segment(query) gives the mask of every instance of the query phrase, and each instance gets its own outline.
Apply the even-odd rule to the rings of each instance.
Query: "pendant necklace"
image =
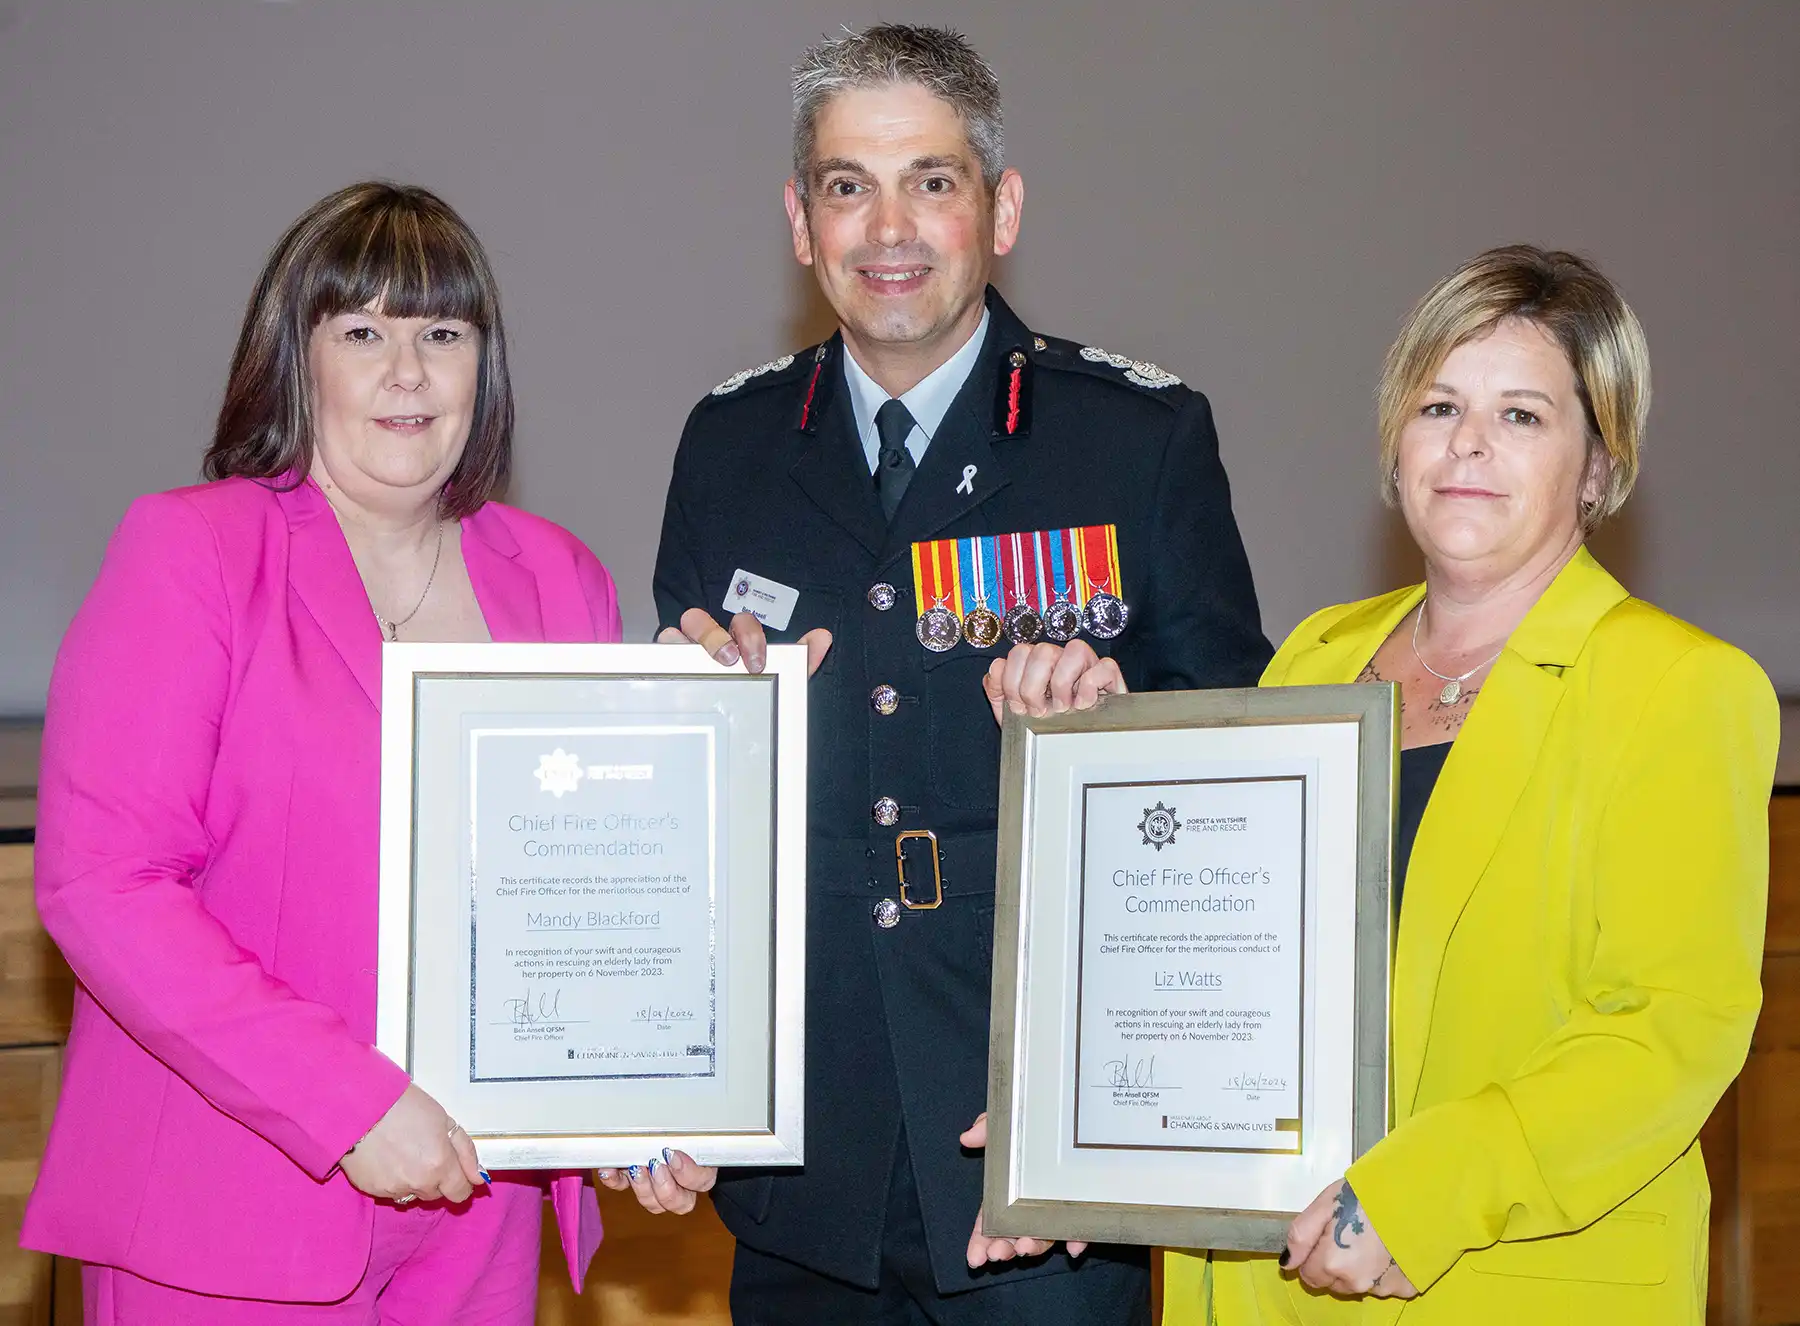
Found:
[[[433,561],[425,586],[412,610],[405,616],[396,620],[390,620],[382,616],[378,611],[374,613],[383,638],[386,642],[397,642],[399,628],[411,621],[422,607],[431,588],[440,561],[443,541],[443,521],[437,522],[437,543]]]
[[[1504,651],[1504,646],[1491,657],[1460,675],[1452,677],[1439,672],[1423,659],[1418,646],[1418,636],[1424,613],[1424,607],[1422,603],[1415,619],[1415,624],[1411,637],[1411,647],[1417,661],[1432,675],[1445,683],[1439,694],[1439,702],[1446,706],[1455,704],[1461,696],[1463,683],[1467,681],[1483,668],[1493,663]]]

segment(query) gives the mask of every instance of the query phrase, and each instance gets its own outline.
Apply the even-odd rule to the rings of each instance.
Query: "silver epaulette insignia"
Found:
[[[1126,378],[1137,385],[1152,389],[1161,389],[1180,384],[1181,378],[1152,363],[1132,360],[1125,356],[1111,353],[1096,347],[1083,347],[1079,353],[1082,358],[1091,362],[1107,364],[1123,371]]]
[[[737,372],[713,389],[711,394],[715,396],[723,396],[735,391],[754,378],[773,372],[780,371],[792,365],[795,360],[794,354],[788,354],[755,368]]]

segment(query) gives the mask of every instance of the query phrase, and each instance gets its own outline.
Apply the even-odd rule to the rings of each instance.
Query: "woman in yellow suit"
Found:
[[[1743,1061],[1756,1015],[1767,881],[1767,810],[1777,738],[1777,707],[1764,673],[1742,652],[1629,595],[1584,549],[1584,536],[1623,503],[1633,483],[1650,392],[1647,352],[1638,320],[1598,270],[1570,255],[1518,246],[1482,254],[1439,284],[1414,310],[1385,363],[1379,406],[1385,485],[1425,556],[1426,584],[1316,613],[1293,632],[1267,670],[1264,685],[1398,681],[1404,709],[1396,890],[1401,899],[1392,996],[1393,1129],[1292,1223],[1283,1257],[1170,1252],[1166,1263],[1167,1326],[1359,1323],[1698,1326],[1704,1316],[1709,1191],[1696,1134]]]

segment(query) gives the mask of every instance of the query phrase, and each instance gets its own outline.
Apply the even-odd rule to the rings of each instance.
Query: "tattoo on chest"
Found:
[[[1435,695],[1426,708],[1426,722],[1436,729],[1455,734],[1464,725],[1471,707],[1481,688],[1477,687],[1461,692],[1456,701],[1446,705]]]
[[[1433,729],[1454,735],[1464,725],[1472,705],[1480,690],[1479,686],[1463,689],[1454,703],[1444,704],[1439,697],[1442,688],[1434,680],[1429,687],[1430,700],[1424,705],[1423,722]],[[1399,680],[1385,676],[1372,659],[1355,678],[1355,683],[1378,683]],[[1408,712],[1407,691],[1409,683],[1401,681],[1401,702],[1403,715]]]
[[[1333,1241],[1340,1248],[1349,1248],[1344,1236],[1346,1229],[1359,1236],[1366,1231],[1359,1201],[1350,1184],[1345,1180],[1335,1198],[1333,1218]]]

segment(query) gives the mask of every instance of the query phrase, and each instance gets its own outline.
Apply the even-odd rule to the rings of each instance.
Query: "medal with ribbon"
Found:
[[[1113,639],[1123,632],[1129,617],[1129,607],[1117,592],[1120,582],[1116,526],[1087,526],[1077,531],[1081,568],[1086,601],[1083,613],[1083,626],[1089,635],[1101,639]]]
[[[1074,599],[1079,590],[1071,566],[1076,545],[1067,530],[1044,531],[1038,535],[1041,561],[1047,556],[1050,574],[1051,601],[1043,611],[1044,636],[1055,643],[1065,643],[1078,636],[1082,623],[1081,605]]]
[[[957,546],[955,540],[941,540],[931,543],[916,543],[911,547],[919,614],[915,628],[916,637],[925,649],[940,653],[952,649],[961,637],[961,625],[958,613],[946,604],[958,593],[956,561]]]
[[[1035,644],[1043,635],[1043,619],[1035,604],[1042,602],[1042,586],[1037,564],[1035,538],[1015,533],[998,539],[1005,597],[1004,627],[1008,638],[1015,644]]]
[[[998,598],[998,570],[997,541],[994,537],[973,537],[958,541],[962,576],[963,600],[965,607],[972,602],[975,606],[967,609],[963,621],[963,637],[972,646],[979,649],[989,649],[1003,637],[1002,619],[989,607],[989,589],[991,585]]]

